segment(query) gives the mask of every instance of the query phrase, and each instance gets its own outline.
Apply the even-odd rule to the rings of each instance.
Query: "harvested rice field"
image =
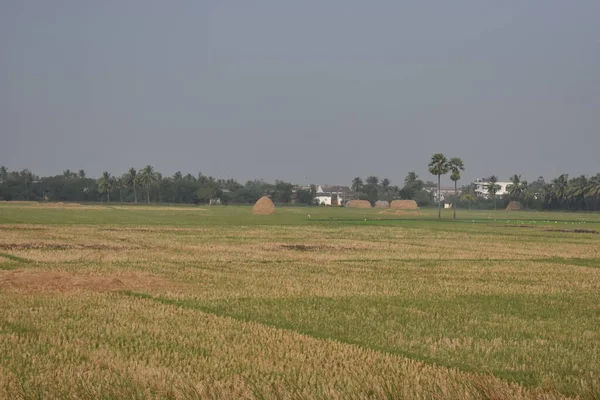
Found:
[[[125,206],[0,203],[0,399],[523,399],[600,398],[600,214],[487,211],[459,211],[459,221],[451,221],[451,210],[444,210],[442,222],[435,219],[437,210],[402,210],[278,207],[275,215],[253,215],[251,207]]]

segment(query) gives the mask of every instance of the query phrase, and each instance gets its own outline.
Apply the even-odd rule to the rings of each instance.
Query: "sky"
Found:
[[[415,171],[425,180],[433,179],[426,167],[433,152],[462,158],[466,166],[465,181],[496,174],[502,181],[517,173],[532,181],[538,177],[600,173],[600,4],[599,0],[411,1],[314,0],[296,1],[266,0],[241,1],[193,0],[1,0],[0,5],[0,164],[12,170],[28,168],[38,175],[60,174],[64,169],[84,170],[92,177],[106,171],[119,176],[131,167],[150,165],[167,176],[179,171],[225,178],[283,180],[299,184],[350,184],[353,177],[375,175],[400,184],[408,171]]]

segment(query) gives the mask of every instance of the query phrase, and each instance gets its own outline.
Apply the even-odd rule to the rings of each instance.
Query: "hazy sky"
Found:
[[[517,172],[529,179],[562,173],[589,174],[600,172],[600,0],[411,1],[318,0],[292,1],[37,0],[0,0],[0,163],[12,169],[29,168],[41,175],[61,173],[65,169],[84,169],[93,177],[105,170],[117,174],[149,164],[168,176],[178,170],[224,177],[349,185],[354,176],[378,175],[399,183],[410,169],[428,180],[427,162],[433,152],[462,157],[467,167],[466,180],[497,173],[502,180]]]

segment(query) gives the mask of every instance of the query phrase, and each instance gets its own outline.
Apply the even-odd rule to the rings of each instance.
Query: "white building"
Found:
[[[473,183],[475,186],[475,191],[478,196],[485,198],[489,198],[488,186],[490,185],[490,181],[482,179],[478,179]],[[496,196],[502,196],[508,193],[507,187],[513,183],[509,181],[507,182],[500,182],[500,181],[495,184],[499,186],[499,190],[496,192]]]
[[[349,187],[343,186],[323,186],[319,185],[316,190],[315,199],[317,200],[318,204],[342,206],[345,202],[349,200],[350,194],[351,191]]]

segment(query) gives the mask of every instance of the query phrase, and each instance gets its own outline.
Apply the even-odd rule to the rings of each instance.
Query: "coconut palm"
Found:
[[[526,182],[521,180],[521,175],[514,174],[510,179],[512,183],[507,186],[508,193],[511,200],[519,201],[521,198],[523,193],[526,186]]]
[[[577,200],[583,200],[586,205],[586,208],[589,212],[589,206],[587,201],[588,183],[588,178],[584,175],[579,176],[579,177],[571,179],[569,182],[567,190],[567,196],[572,199]]]
[[[586,189],[586,196],[588,196],[594,199],[594,211],[596,208],[596,204],[600,198],[600,174],[596,175],[596,176],[589,179],[587,188]]]
[[[454,183],[455,188],[455,192],[453,208],[453,219],[456,219],[456,204],[458,201],[458,192],[457,183],[461,178],[461,171],[465,171],[464,163],[461,158],[456,157],[449,159],[448,165],[450,169],[451,173],[451,179]]]
[[[355,177],[352,181],[352,191],[354,192],[358,192],[362,189],[363,183],[362,179],[359,177]]]
[[[449,170],[448,162],[444,154],[440,153],[435,153],[432,157],[428,165],[430,173],[438,177],[438,219],[441,219],[441,176],[447,174]]]
[[[494,174],[489,178],[488,182],[487,187],[488,194],[494,199],[494,210],[498,209],[497,208],[496,199],[496,193],[501,189],[500,185],[497,184],[497,178]]]
[[[137,193],[136,189],[137,179],[137,173],[136,169],[132,167],[128,172],[128,173],[124,175],[124,182],[125,186],[133,188],[134,198],[134,202],[137,203]]]
[[[153,183],[157,181],[157,177],[153,167],[151,165],[147,165],[146,167],[142,169],[139,175],[139,183],[146,187],[147,197],[147,203],[150,204],[150,197],[149,190],[150,192],[150,187]]]
[[[121,177],[115,177],[114,180],[114,184],[119,190],[119,199],[121,203],[123,202],[122,193],[122,189],[127,187],[126,180],[127,182],[127,174],[125,174]]]
[[[559,177],[552,180],[552,185],[555,197],[562,205],[567,201],[567,209],[568,207],[567,195],[568,187],[568,174],[561,174]]]
[[[110,174],[110,173],[104,171],[102,177],[98,179],[98,189],[101,194],[106,193],[107,195],[107,202],[110,202],[110,192],[112,191],[113,187],[113,180]]]

